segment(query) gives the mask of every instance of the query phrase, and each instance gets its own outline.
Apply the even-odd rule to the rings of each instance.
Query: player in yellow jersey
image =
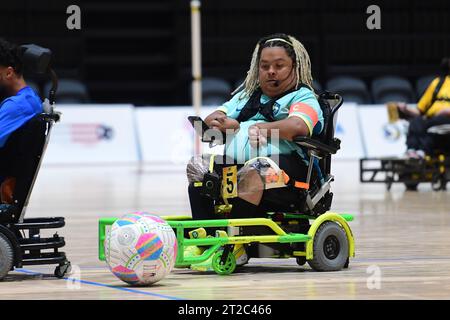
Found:
[[[441,140],[436,136],[427,132],[429,128],[440,125],[450,125],[450,58],[444,58],[441,63],[441,72],[440,76],[434,79],[430,84],[414,109],[407,108],[406,104],[402,103],[398,103],[398,109],[406,118],[410,118],[409,127],[406,144],[407,144],[407,156],[411,158],[422,158],[427,154],[432,154],[436,148],[447,149],[450,151],[450,144],[442,138]]]

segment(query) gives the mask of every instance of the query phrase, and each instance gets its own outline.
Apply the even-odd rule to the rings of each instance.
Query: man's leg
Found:
[[[300,189],[291,186],[284,188],[280,188],[265,190],[262,204],[265,209],[272,211],[278,208],[278,211],[293,212],[301,206],[305,200]],[[302,160],[298,154],[294,153],[289,155],[279,155],[279,167],[288,175],[291,180],[301,182],[306,182],[307,178],[308,167]],[[311,180],[310,184],[317,179],[317,172],[313,167]]]
[[[192,216],[194,220],[198,220],[213,219],[215,218],[214,213],[214,201],[207,197],[200,194],[201,187],[196,187],[191,183],[188,188],[189,197],[191,209]]]
[[[235,199],[230,199],[230,203],[232,204],[232,209],[230,213],[230,218],[239,219],[244,218],[248,218],[263,217],[265,212],[261,206],[258,206],[239,198],[233,198]]]
[[[425,120],[421,117],[416,117],[412,119],[411,119],[409,123],[409,127],[406,140],[407,149],[416,150],[423,150],[423,143],[422,138],[426,133]]]

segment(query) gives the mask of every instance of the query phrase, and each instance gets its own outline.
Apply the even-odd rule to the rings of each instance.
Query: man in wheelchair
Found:
[[[41,99],[26,83],[23,77],[23,63],[20,49],[14,45],[0,38],[0,96],[7,97],[0,103],[0,180],[1,204],[10,203],[12,190],[15,184],[14,179],[8,177],[6,172],[11,166],[5,154],[5,145],[11,134],[21,127],[31,119],[43,111]]]
[[[450,125],[450,58],[445,58],[441,60],[440,71],[440,75],[432,81],[417,104],[417,108],[411,109],[407,107],[405,103],[399,103],[397,107],[398,109],[399,117],[409,120],[409,127],[407,137],[407,150],[406,154],[409,158],[422,159],[427,155],[433,156],[437,151],[450,154],[450,141],[449,143]]]
[[[228,134],[225,150],[225,158],[215,159],[214,171],[221,173],[224,166],[236,165],[240,170],[246,162],[257,156],[271,157],[290,180],[288,187],[268,189],[255,187],[253,192],[230,199],[232,206],[230,217],[235,218],[261,217],[267,211],[279,210],[292,211],[301,210],[301,190],[306,188],[308,156],[304,150],[293,141],[293,137],[319,135],[324,125],[322,111],[311,87],[312,79],[308,54],[300,42],[294,38],[283,34],[278,34],[260,39],[255,49],[250,69],[243,89],[235,94],[233,98],[207,117],[205,121],[209,127]],[[196,187],[192,182],[189,191],[193,219],[206,219],[217,218],[214,209],[214,197],[205,196],[204,188]],[[317,178],[317,173],[315,169],[312,181],[315,185]],[[259,182],[249,173],[247,179],[252,179],[255,183]],[[192,163],[188,166],[196,165]]]
[[[57,85],[57,79],[56,74],[50,66],[51,50],[32,44],[16,47],[5,41],[0,39],[0,87],[6,96],[0,105],[0,260],[0,282],[13,268],[20,268],[25,265],[58,265],[55,269],[55,276],[62,278],[70,269],[70,263],[67,259],[65,253],[58,250],[65,245],[65,240],[56,233],[51,237],[40,236],[41,230],[61,228],[65,225],[64,217],[44,218],[25,218],[25,214],[31,194],[50,135],[53,124],[59,120],[59,113],[53,111],[54,101]],[[36,74],[49,75],[52,81],[49,97],[43,103],[34,91],[26,85],[23,76],[24,71]]]
[[[330,208],[332,195],[329,191],[330,176],[325,176],[322,169],[329,170],[329,155],[337,150],[321,144],[325,137],[331,137],[325,134],[326,120],[333,117],[330,107],[323,98],[320,103],[312,88],[311,63],[307,52],[299,41],[293,37],[283,34],[275,34],[259,40],[254,51],[250,68],[244,83],[234,93],[233,98],[220,107],[206,118],[205,122],[208,127],[226,135],[224,156],[194,157],[188,165],[189,193],[192,216],[194,220],[232,218],[246,218],[265,217],[268,212],[278,212],[317,215],[322,214]],[[307,233],[310,221],[304,219],[305,224],[294,232]],[[207,231],[201,229],[204,237]]]

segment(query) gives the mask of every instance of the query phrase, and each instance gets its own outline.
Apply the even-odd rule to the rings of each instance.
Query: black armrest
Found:
[[[428,127],[427,133],[439,135],[443,136],[444,135],[450,135],[450,124],[444,124],[440,125],[436,125],[429,128]]]
[[[336,153],[340,148],[340,140],[336,138],[334,138],[331,144],[325,144],[317,140],[307,137],[302,136],[300,137],[296,137],[293,141],[299,145],[311,150],[313,150],[321,154],[327,155],[328,154],[336,154]]]
[[[57,122],[59,121],[61,116],[61,112],[54,111],[51,113],[43,113],[39,114],[39,118],[40,118],[46,121],[52,121]]]

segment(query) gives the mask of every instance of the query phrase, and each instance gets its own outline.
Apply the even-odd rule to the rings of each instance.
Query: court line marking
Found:
[[[67,277],[61,278],[67,281],[74,282],[78,282],[84,284],[95,286],[104,287],[121,291],[152,296],[162,298],[170,300],[188,300],[186,299],[173,296],[164,295],[150,292],[133,289],[115,286],[101,283],[97,282],[84,280],[73,278]],[[45,274],[21,268],[23,269],[15,269],[14,271],[28,274],[37,275],[45,275]]]
[[[450,260],[450,256],[411,256],[407,257],[389,257],[385,258],[373,257],[367,257],[361,258],[359,257],[351,258],[350,262],[356,263],[379,262],[379,263],[386,262],[397,262],[420,260],[424,260],[428,261],[435,260]],[[246,266],[259,265],[275,265],[298,266],[294,259],[274,258],[268,258],[267,257],[268,261],[257,261],[253,260]],[[110,270],[105,266],[91,266],[80,266],[81,270]],[[181,271],[185,268],[177,268],[173,271]]]

